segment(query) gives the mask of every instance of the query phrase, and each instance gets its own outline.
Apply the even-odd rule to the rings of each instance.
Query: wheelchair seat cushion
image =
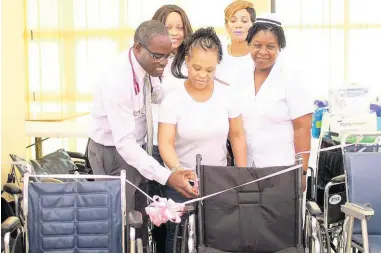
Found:
[[[208,247],[203,246],[198,249],[198,253],[224,253],[224,251],[219,250],[209,247]],[[294,247],[290,248],[288,248],[274,253],[304,253],[303,247],[298,247],[300,248]]]
[[[289,248],[276,252],[277,253],[304,253],[304,249],[301,245],[300,247],[293,247]]]
[[[198,253],[224,253],[224,251],[223,251],[209,247],[203,246],[198,249]]]
[[[380,253],[381,251],[381,235],[370,235],[368,236],[369,246],[369,251],[372,253]],[[352,240],[357,243],[361,245],[363,244],[362,235],[363,234],[353,234]]]

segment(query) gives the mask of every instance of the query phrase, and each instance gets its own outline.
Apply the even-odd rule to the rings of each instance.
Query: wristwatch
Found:
[[[303,170],[303,176],[307,175],[307,171]]]

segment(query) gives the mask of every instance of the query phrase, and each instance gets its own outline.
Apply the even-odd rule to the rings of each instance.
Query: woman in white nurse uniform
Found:
[[[294,165],[296,153],[310,150],[311,113],[313,112],[313,101],[309,91],[308,84],[302,82],[299,74],[283,64],[281,52],[286,46],[286,40],[280,21],[270,12],[264,16],[258,17],[256,23],[250,28],[247,39],[251,49],[251,55],[255,65],[248,70],[253,74],[247,80],[251,85],[246,86],[246,91],[242,96],[244,102],[243,121],[247,141],[248,157],[248,163],[256,167],[285,166]],[[306,173],[308,165],[309,154],[303,154],[303,168]],[[305,173],[303,173],[303,185],[305,186]]]
[[[236,0],[238,1],[233,1],[225,8],[225,27],[230,39],[229,43],[223,45],[223,50],[224,58],[218,66],[216,70],[215,77],[229,84],[234,87],[240,87],[243,83],[239,75],[240,69],[251,65],[252,61],[250,55],[249,46],[245,40],[248,34],[249,29],[255,21],[256,17],[256,12],[252,2],[243,0]]]

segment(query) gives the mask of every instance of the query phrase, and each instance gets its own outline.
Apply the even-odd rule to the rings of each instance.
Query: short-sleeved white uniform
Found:
[[[313,100],[310,92],[311,88],[307,84],[303,82],[300,73],[294,71],[282,64],[282,55],[280,53],[268,77],[262,85],[257,94],[255,96],[254,79],[254,69],[245,71],[251,75],[246,75],[248,84],[245,91],[242,90],[241,97],[243,104],[243,112],[242,114],[247,143],[248,155],[248,164],[257,167],[284,166],[293,165],[295,161],[294,133],[292,120],[313,112]]]
[[[230,55],[227,50],[227,45],[223,45],[223,58],[221,62],[216,69],[215,77],[239,89],[243,86],[247,84],[245,81],[245,76],[241,75],[243,69],[247,69],[247,67],[251,67],[253,65],[253,61],[250,53],[244,56],[236,57]]]
[[[202,162],[204,165],[221,166],[226,166],[226,154],[227,156],[226,142],[229,130],[229,119],[238,117],[241,113],[239,108],[234,100],[237,97],[231,96],[231,88],[214,80],[214,89],[212,97],[207,102],[197,102],[190,96],[183,83],[180,89],[176,89],[167,94],[160,106],[160,112],[159,121],[165,123],[176,124],[175,150],[180,162],[181,166],[188,169],[195,169],[196,165],[196,154],[202,154]]]

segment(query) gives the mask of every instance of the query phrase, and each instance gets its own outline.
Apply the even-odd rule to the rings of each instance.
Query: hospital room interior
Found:
[[[310,253],[355,253],[381,252],[381,88],[380,80],[381,32],[381,0],[1,0],[1,88],[0,93],[1,139],[2,234],[1,253],[54,252],[203,253],[216,252],[264,253],[271,252]]]

